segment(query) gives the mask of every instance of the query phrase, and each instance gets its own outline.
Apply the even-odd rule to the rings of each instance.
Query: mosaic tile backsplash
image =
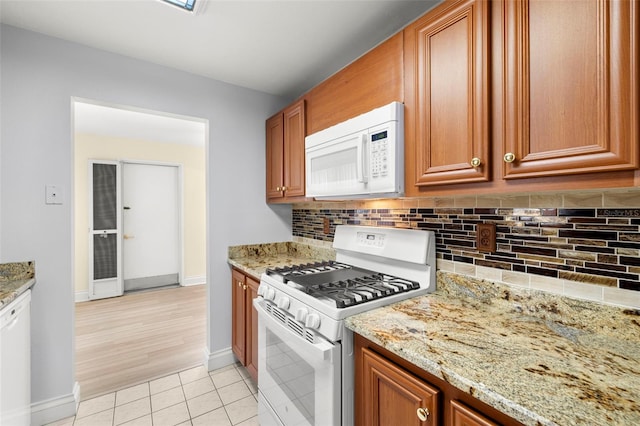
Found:
[[[324,241],[333,241],[335,225],[348,224],[434,230],[437,238],[437,258],[462,263],[610,287],[640,291],[640,208],[466,208],[462,207],[428,208],[315,209],[293,207],[293,236]],[[476,227],[478,223],[496,223],[497,239],[496,253],[481,253],[476,250]],[[330,232],[324,234],[324,226],[328,219]]]

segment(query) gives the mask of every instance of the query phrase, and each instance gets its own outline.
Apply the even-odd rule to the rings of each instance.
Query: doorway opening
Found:
[[[206,168],[207,120],[113,105],[73,98],[74,136],[74,274],[76,309],[76,377],[84,399],[202,364],[202,351],[206,346],[206,208]]]

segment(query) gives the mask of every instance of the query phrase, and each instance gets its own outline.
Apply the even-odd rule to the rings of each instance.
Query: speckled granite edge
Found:
[[[615,424],[640,424],[640,404],[634,395],[640,394],[640,363],[636,360],[640,348],[640,312],[533,290],[520,289],[439,271],[436,292],[346,318],[346,324],[350,329],[526,425]]]
[[[0,308],[6,306],[35,284],[35,262],[30,261],[28,262],[16,262],[0,264]]]
[[[232,246],[228,248],[228,263],[233,266],[254,277],[259,279],[266,269],[310,262],[335,259],[335,251],[331,248],[291,241],[285,242]]]

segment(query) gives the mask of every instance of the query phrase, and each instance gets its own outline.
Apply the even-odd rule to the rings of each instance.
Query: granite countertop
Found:
[[[513,288],[438,271],[437,292],[418,297],[350,317],[345,321],[350,329],[526,425],[640,425],[640,311],[620,308],[533,291]]]
[[[0,309],[10,303],[23,293],[32,287],[35,283],[35,266],[34,262],[16,262],[0,264]]]
[[[259,279],[262,274],[269,268],[280,267],[326,260],[335,260],[335,251],[331,248],[317,246],[295,242],[280,242],[274,243],[233,246],[229,247],[228,254],[228,263],[235,267],[252,276]]]

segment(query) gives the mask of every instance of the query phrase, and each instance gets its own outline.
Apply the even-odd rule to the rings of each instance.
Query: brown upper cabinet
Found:
[[[305,193],[305,155],[304,140],[306,135],[305,124],[305,100],[301,99],[288,107],[282,112],[275,115],[266,121],[266,155],[267,159],[266,176],[266,184],[267,202],[287,201],[303,198]]]
[[[394,101],[403,101],[403,35],[401,31],[314,88],[301,99],[288,107],[282,112],[268,119],[266,125],[266,142],[267,170],[266,183],[267,201],[271,203],[299,201],[305,201],[305,162],[304,139],[307,134],[311,134]]]
[[[311,90],[305,97],[307,101],[307,114],[308,134],[312,134],[381,106],[386,105],[394,101],[403,102],[403,34],[400,32],[379,45]]]
[[[302,99],[267,122],[267,198],[269,202],[288,202],[304,200],[304,137],[393,101],[405,102],[405,196],[463,195],[637,186],[640,179],[640,1],[590,0],[570,1],[556,0],[447,0],[304,95]]]
[[[504,29],[503,52],[504,72],[503,80],[504,108],[503,175],[505,179],[636,169],[639,163],[638,106],[638,46],[639,42],[638,17],[640,5],[637,1],[523,1],[503,2]]]
[[[639,2],[596,0],[567,1],[529,0],[487,1],[456,0],[441,4],[405,29],[405,159],[407,196],[519,192],[635,186],[640,178],[639,72],[640,6]]]
[[[405,29],[405,101],[407,106],[405,121],[405,166],[409,184],[418,186],[468,182],[488,181],[489,172],[489,2],[478,0],[464,0],[444,3]]]

